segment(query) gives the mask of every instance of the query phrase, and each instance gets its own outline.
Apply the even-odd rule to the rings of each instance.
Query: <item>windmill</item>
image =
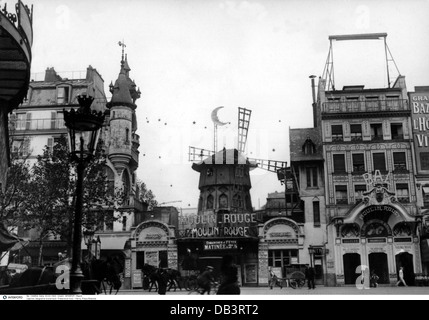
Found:
[[[189,161],[193,163],[192,168],[200,174],[199,186],[200,194],[198,209],[198,213],[213,212],[213,211],[222,212],[249,212],[253,211],[250,195],[251,182],[249,172],[257,167],[271,172],[277,173],[279,180],[284,179],[287,165],[285,161],[259,159],[253,158],[248,158],[245,154],[246,145],[250,123],[251,110],[239,107],[238,110],[238,128],[237,143],[238,149],[227,149],[217,150],[217,126],[228,124],[220,121],[217,115],[218,110],[224,107],[218,107],[212,111],[212,119],[214,123],[214,150],[200,148],[191,146],[189,148]]]

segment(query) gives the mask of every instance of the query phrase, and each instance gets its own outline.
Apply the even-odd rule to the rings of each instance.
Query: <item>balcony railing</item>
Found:
[[[15,123],[15,130],[19,131],[28,130],[49,130],[62,129],[66,129],[66,127],[63,119],[33,119],[31,120],[17,120]]]
[[[355,101],[337,101],[327,102],[323,103],[322,109],[322,113],[340,113],[363,112],[390,111],[403,111],[410,110],[408,103],[406,99],[385,99],[387,100]]]

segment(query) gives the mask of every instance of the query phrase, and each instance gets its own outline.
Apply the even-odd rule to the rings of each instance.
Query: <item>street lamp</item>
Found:
[[[83,275],[80,265],[81,261],[82,221],[83,195],[83,180],[85,168],[94,156],[102,125],[104,121],[104,114],[101,112],[92,111],[90,107],[94,99],[93,97],[85,95],[80,95],[77,97],[80,107],[76,110],[72,109],[69,111],[64,110],[64,117],[65,125],[68,129],[70,154],[71,160],[77,164],[77,176],[76,195],[73,239],[73,246],[72,265],[70,275],[71,289],[71,293],[82,294],[81,283]]]
[[[88,261],[90,261],[92,257],[92,244],[94,241],[94,234],[95,234],[94,230],[90,229],[85,229],[83,232],[84,243],[85,243],[87,247],[88,257]]]

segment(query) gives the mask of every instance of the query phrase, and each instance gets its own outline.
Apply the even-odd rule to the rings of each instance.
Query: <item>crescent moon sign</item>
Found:
[[[214,109],[211,114],[211,118],[215,125],[224,126],[222,125],[230,124],[230,122],[221,122],[219,119],[217,114],[219,109],[223,108],[225,107],[221,106]]]

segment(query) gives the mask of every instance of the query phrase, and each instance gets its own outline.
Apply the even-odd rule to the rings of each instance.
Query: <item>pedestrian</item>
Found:
[[[310,265],[306,265],[305,274],[306,280],[307,278],[308,289],[315,289],[315,272],[314,268],[309,266]]]
[[[214,269],[212,266],[208,266],[204,269],[206,270],[198,276],[197,281],[198,287],[202,289],[201,292],[202,295],[206,293],[207,291],[207,294],[210,294],[211,286],[211,284],[214,280],[212,273]]]
[[[158,294],[163,295],[165,295],[167,290],[167,271],[162,268],[160,266],[156,272],[156,279],[158,287]]]
[[[238,294],[242,293],[238,284],[238,270],[237,266],[233,262],[233,255],[225,255],[222,260],[221,271],[222,276],[222,280],[217,292],[218,295],[227,294]]]
[[[278,285],[282,290],[282,285],[279,280],[277,276],[274,272],[272,268],[273,267],[269,267],[269,283],[270,289],[273,289],[273,286]]]
[[[378,286],[378,282],[379,278],[375,272],[374,269],[371,273],[370,282],[370,287],[377,288]]]
[[[396,287],[397,285],[398,287],[401,282],[406,288],[407,286],[407,285],[404,279],[404,270],[403,272],[404,268],[402,267],[400,267],[399,272],[399,280],[396,285]]]

